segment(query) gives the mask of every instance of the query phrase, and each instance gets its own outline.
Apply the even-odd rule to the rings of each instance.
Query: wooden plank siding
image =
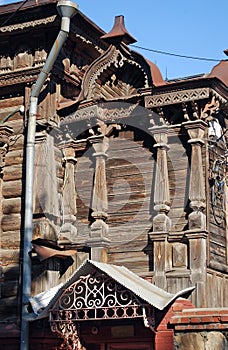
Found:
[[[15,112],[4,124],[13,129],[13,133],[9,140],[9,145],[4,160],[1,182],[1,214],[0,237],[0,259],[1,263],[0,270],[0,310],[1,320],[14,318],[19,316],[20,310],[19,293],[20,295],[20,261],[21,229],[21,203],[24,154],[24,118],[19,112]],[[13,111],[19,108],[23,103],[23,97],[14,97],[0,101],[0,120]]]
[[[109,261],[114,264],[123,264],[139,274],[146,273],[152,269],[151,254],[152,247],[149,248],[150,253],[145,253],[144,248],[148,246],[148,233],[152,228],[152,219],[155,214],[153,210],[153,192],[155,176],[156,162],[156,152],[153,148],[154,141],[151,136],[150,149],[144,146],[142,140],[138,139],[135,142],[136,137],[133,132],[129,132],[120,133],[118,137],[111,137],[109,141],[108,157],[106,161],[106,172],[108,192],[108,216],[107,223],[109,226],[109,231],[108,236],[111,242],[111,247],[109,251]],[[185,230],[188,222],[187,218],[189,181],[189,162],[185,148],[187,144],[183,144],[178,137],[173,137],[169,145],[170,149],[168,152],[168,165],[170,189],[171,208],[169,214],[172,224],[171,232],[179,232]],[[92,194],[92,187],[95,163],[92,155],[93,151],[91,146],[82,155],[77,158],[75,177],[77,197],[77,212],[78,232],[79,236],[88,237],[90,233],[89,228],[91,211],[90,209]]]
[[[211,269],[208,269],[206,279],[206,290],[207,300],[206,298],[207,306],[210,307],[215,308],[219,305],[221,305],[221,307],[227,307],[227,300],[228,280],[228,276],[226,275]]]
[[[209,260],[211,266],[215,267],[222,271],[227,268],[227,240],[225,208],[224,205],[225,197],[215,205],[212,202],[212,186],[208,186],[208,192],[207,197],[209,208],[208,215],[209,213],[209,252],[210,256]],[[209,156],[209,163],[210,175],[212,175],[211,173],[215,160],[222,160],[224,155],[225,149],[225,145],[221,142],[216,145],[208,152]]]

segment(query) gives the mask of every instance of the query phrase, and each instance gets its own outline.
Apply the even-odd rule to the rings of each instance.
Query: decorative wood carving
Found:
[[[25,29],[37,27],[41,25],[46,25],[54,22],[57,16],[58,15],[55,15],[40,19],[35,19],[31,21],[19,23],[13,24],[6,26],[0,27],[0,32],[5,33],[14,31],[19,30],[25,30]]]
[[[107,216],[106,212],[108,207],[107,200],[107,188],[106,181],[105,164],[105,160],[107,156],[106,152],[108,148],[108,138],[102,135],[97,136],[93,136],[89,138],[90,143],[91,143],[95,151],[93,155],[96,159],[96,167],[95,172],[94,187],[92,204],[92,208],[93,212],[92,216],[97,219],[104,218],[104,220]]]
[[[138,106],[138,104],[132,104],[117,102],[112,102],[114,103],[106,104],[98,103],[95,105],[85,107],[74,112],[61,120],[61,126],[76,122],[86,120],[91,122],[91,126],[94,119],[96,123],[97,118],[103,121],[117,121],[121,119],[125,119],[129,117]]]
[[[220,107],[220,103],[216,98],[215,96],[212,96],[212,98],[210,102],[206,103],[206,104],[202,110],[201,108],[201,119],[204,119],[206,121],[211,121],[213,117],[214,114],[218,111]]]
[[[226,180],[227,174],[227,161],[225,157],[223,158],[221,157],[214,160],[213,165],[211,170],[211,174],[209,180],[211,188],[211,200],[212,212],[215,222],[219,225],[220,225],[224,222],[226,210],[226,200],[227,202],[226,194],[227,190],[226,186],[227,178]]]
[[[188,142],[192,145],[191,163],[190,178],[189,191],[190,207],[194,210],[189,216],[189,229],[206,229],[205,213],[204,215],[203,211],[205,208],[205,179],[203,171],[202,157],[201,148],[204,143],[203,138],[205,130],[207,125],[204,121],[200,120],[190,121],[183,123],[184,126],[187,131],[190,138]]]
[[[0,125],[0,174],[2,177],[2,171],[4,167],[5,163],[5,156],[8,150],[10,139],[10,137],[13,133],[13,129],[5,125]]]
[[[210,92],[209,88],[195,88],[197,89],[181,90],[179,91],[165,92],[161,94],[150,96],[145,96],[145,107],[147,108],[151,108],[168,105],[181,103],[191,101],[199,100],[204,99],[209,97],[209,92]]]
[[[145,88],[152,84],[151,78],[146,61],[140,60],[137,61],[137,57],[132,57],[127,47],[120,45],[117,47],[110,45],[109,49],[90,66],[85,75],[82,85],[82,92],[79,98],[88,100],[93,99],[99,99],[103,98],[108,99],[112,99],[116,97],[127,96],[131,96],[137,94],[137,90],[140,88]]]
[[[105,161],[107,157],[106,153],[109,145],[108,138],[102,134],[97,136],[96,135],[89,138],[89,140],[93,147],[96,152],[92,155],[95,157],[96,161],[92,202],[92,207],[91,207],[93,211],[92,216],[95,220],[91,226],[91,237],[86,243],[92,248],[91,251],[92,259],[99,261],[107,261],[106,253],[106,249],[109,245],[109,240],[106,238],[108,233],[108,226],[105,221],[107,218],[107,212],[108,206],[107,193],[106,172]]]
[[[93,31],[89,31],[87,27],[82,28],[75,24],[74,25],[74,21],[72,21],[71,25],[71,29],[73,33],[74,33],[76,37],[81,39],[84,43],[89,44],[101,53],[103,53],[106,48],[107,50],[108,45],[101,40],[96,36],[95,36]]]
[[[34,41],[31,46],[31,54],[29,53],[20,51],[15,55],[16,49],[12,47],[12,44],[8,45],[1,44],[3,54],[0,58],[0,86],[12,85],[12,84],[32,82],[36,79],[36,74],[40,74],[35,69],[44,65],[47,54],[46,49],[45,40],[36,32],[34,36]],[[76,38],[88,46],[90,44],[90,55],[84,54],[84,55],[71,52],[66,54],[65,49],[72,41],[68,40],[61,51],[58,59],[53,68],[54,74],[72,85],[78,87],[80,86],[85,71],[90,63],[100,55],[107,47],[107,45],[99,39],[94,36],[94,34],[87,29],[86,32],[76,26],[72,22],[71,31],[75,34]],[[54,15],[39,19],[35,18],[31,21],[24,18],[25,21],[0,28],[0,32],[11,34],[13,31],[29,29],[33,27],[39,28],[54,23],[57,17],[58,16]],[[73,92],[69,92],[70,98],[78,96],[80,90],[74,89]],[[62,69],[62,64],[70,57],[72,61],[69,67],[64,65],[64,72]],[[5,74],[13,71],[13,73],[6,75]],[[34,43],[38,46],[33,48]],[[28,38],[24,39],[29,42]],[[77,43],[77,47],[81,45]],[[31,68],[31,72],[27,70]],[[69,86],[67,90],[71,90]]]
[[[155,177],[154,200],[154,210],[158,213],[153,219],[153,231],[161,231],[166,232],[170,230],[171,223],[169,218],[167,215],[170,209],[169,179],[168,176],[167,151],[169,148],[167,144],[167,140],[168,126],[162,125],[164,126],[153,127],[149,129],[153,136],[156,142],[154,146],[157,150],[156,173]]]
[[[63,200],[62,207],[62,225],[60,229],[60,234],[63,238],[67,238],[70,242],[75,242],[77,238],[76,217],[77,210],[76,205],[76,196],[75,173],[75,165],[77,161],[75,157],[75,151],[73,147],[67,147],[63,149],[64,155],[63,161],[64,165],[64,177],[62,199]]]
[[[154,269],[155,273],[154,278],[154,283],[161,288],[166,289],[167,285],[166,272],[169,268],[170,260],[168,257],[169,251],[169,244],[167,238],[168,231],[170,231],[171,225],[171,221],[167,214],[170,209],[170,199],[169,188],[168,169],[167,160],[168,140],[167,136],[168,132],[168,125],[163,125],[161,126],[155,126],[149,129],[153,136],[156,142],[154,146],[157,150],[156,171],[155,176],[154,199],[154,209],[157,213],[153,219],[153,230],[150,236],[154,246]]]
[[[59,217],[59,208],[58,193],[56,171],[56,163],[54,153],[54,143],[53,138],[45,132],[36,133],[35,156],[34,188],[35,198],[34,197],[35,204],[34,213],[44,213],[51,216],[55,217]]]
[[[13,67],[13,62],[9,56],[7,54],[6,56],[2,56],[0,59],[0,73],[5,73],[11,71]]]
[[[187,108],[187,105],[184,101],[182,104],[182,108],[184,116],[185,121],[186,120],[190,120]]]
[[[54,350],[81,350],[85,349],[81,343],[79,335],[79,333],[77,325],[73,322],[69,320],[68,322],[61,321],[57,323],[53,322],[51,328],[53,332],[57,334],[57,336],[63,339],[63,342],[54,348]]]
[[[9,86],[15,84],[29,83],[34,82],[38,75],[40,71],[40,68],[32,68],[29,67],[24,69],[14,71],[10,73],[1,74],[0,77],[0,87]]]

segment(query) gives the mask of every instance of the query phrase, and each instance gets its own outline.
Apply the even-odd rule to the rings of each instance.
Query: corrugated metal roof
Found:
[[[52,299],[39,316],[31,315],[27,318],[31,321],[38,319],[43,318],[48,316],[50,310],[66,288],[76,281],[82,276],[86,276],[95,270],[94,268],[99,270],[126,288],[139,297],[147,303],[151,305],[160,310],[162,310],[174,301],[179,297],[187,297],[192,292],[195,287],[185,288],[187,289],[182,290],[175,294],[171,294],[143,279],[125,267],[103,263],[98,262],[90,260],[86,260],[70,278],[58,291],[53,297]]]
[[[151,283],[140,277],[125,267],[123,266],[119,266],[107,264],[96,262],[91,262],[97,267],[119,283],[132,291],[136,295],[151,305],[160,310],[162,310],[169,304],[178,297],[189,294],[195,288],[192,287],[185,289],[175,294],[172,294],[167,292]]]

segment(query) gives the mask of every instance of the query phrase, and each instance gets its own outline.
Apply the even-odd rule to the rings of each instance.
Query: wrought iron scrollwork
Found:
[[[150,305],[146,303],[128,289],[108,276],[102,273],[97,273],[93,275],[83,276],[78,280],[70,285],[63,293],[54,306],[50,313],[50,320],[52,331],[62,335],[66,339],[69,344],[74,337],[74,342],[78,344],[76,348],[72,347],[72,349],[81,349],[78,334],[78,330],[76,326],[80,321],[93,320],[123,319],[132,318],[142,318],[146,327],[154,328],[154,308]]]

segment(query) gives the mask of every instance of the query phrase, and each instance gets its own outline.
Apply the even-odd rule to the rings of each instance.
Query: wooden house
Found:
[[[125,28],[123,16],[117,16],[110,32],[106,33],[78,10],[70,22],[69,34],[41,87],[38,95],[32,179],[27,171],[28,133],[32,90],[49,56],[61,25],[61,20],[56,8],[57,0],[30,0],[0,7],[0,148],[0,339],[1,349],[43,349],[134,350],[189,349],[189,343],[200,350],[215,344],[219,350],[227,347],[228,303],[227,290],[228,286],[227,169],[227,136],[228,60],[221,61],[207,74],[169,81],[163,79],[158,67],[133,49],[130,45],[136,41]],[[32,232],[29,255],[23,244],[26,238],[27,182],[29,178],[32,183]],[[24,264],[29,260],[31,276],[30,297],[25,303],[23,298]],[[29,329],[27,344],[20,344],[23,321]],[[27,315],[23,315],[23,307],[27,308]]]

